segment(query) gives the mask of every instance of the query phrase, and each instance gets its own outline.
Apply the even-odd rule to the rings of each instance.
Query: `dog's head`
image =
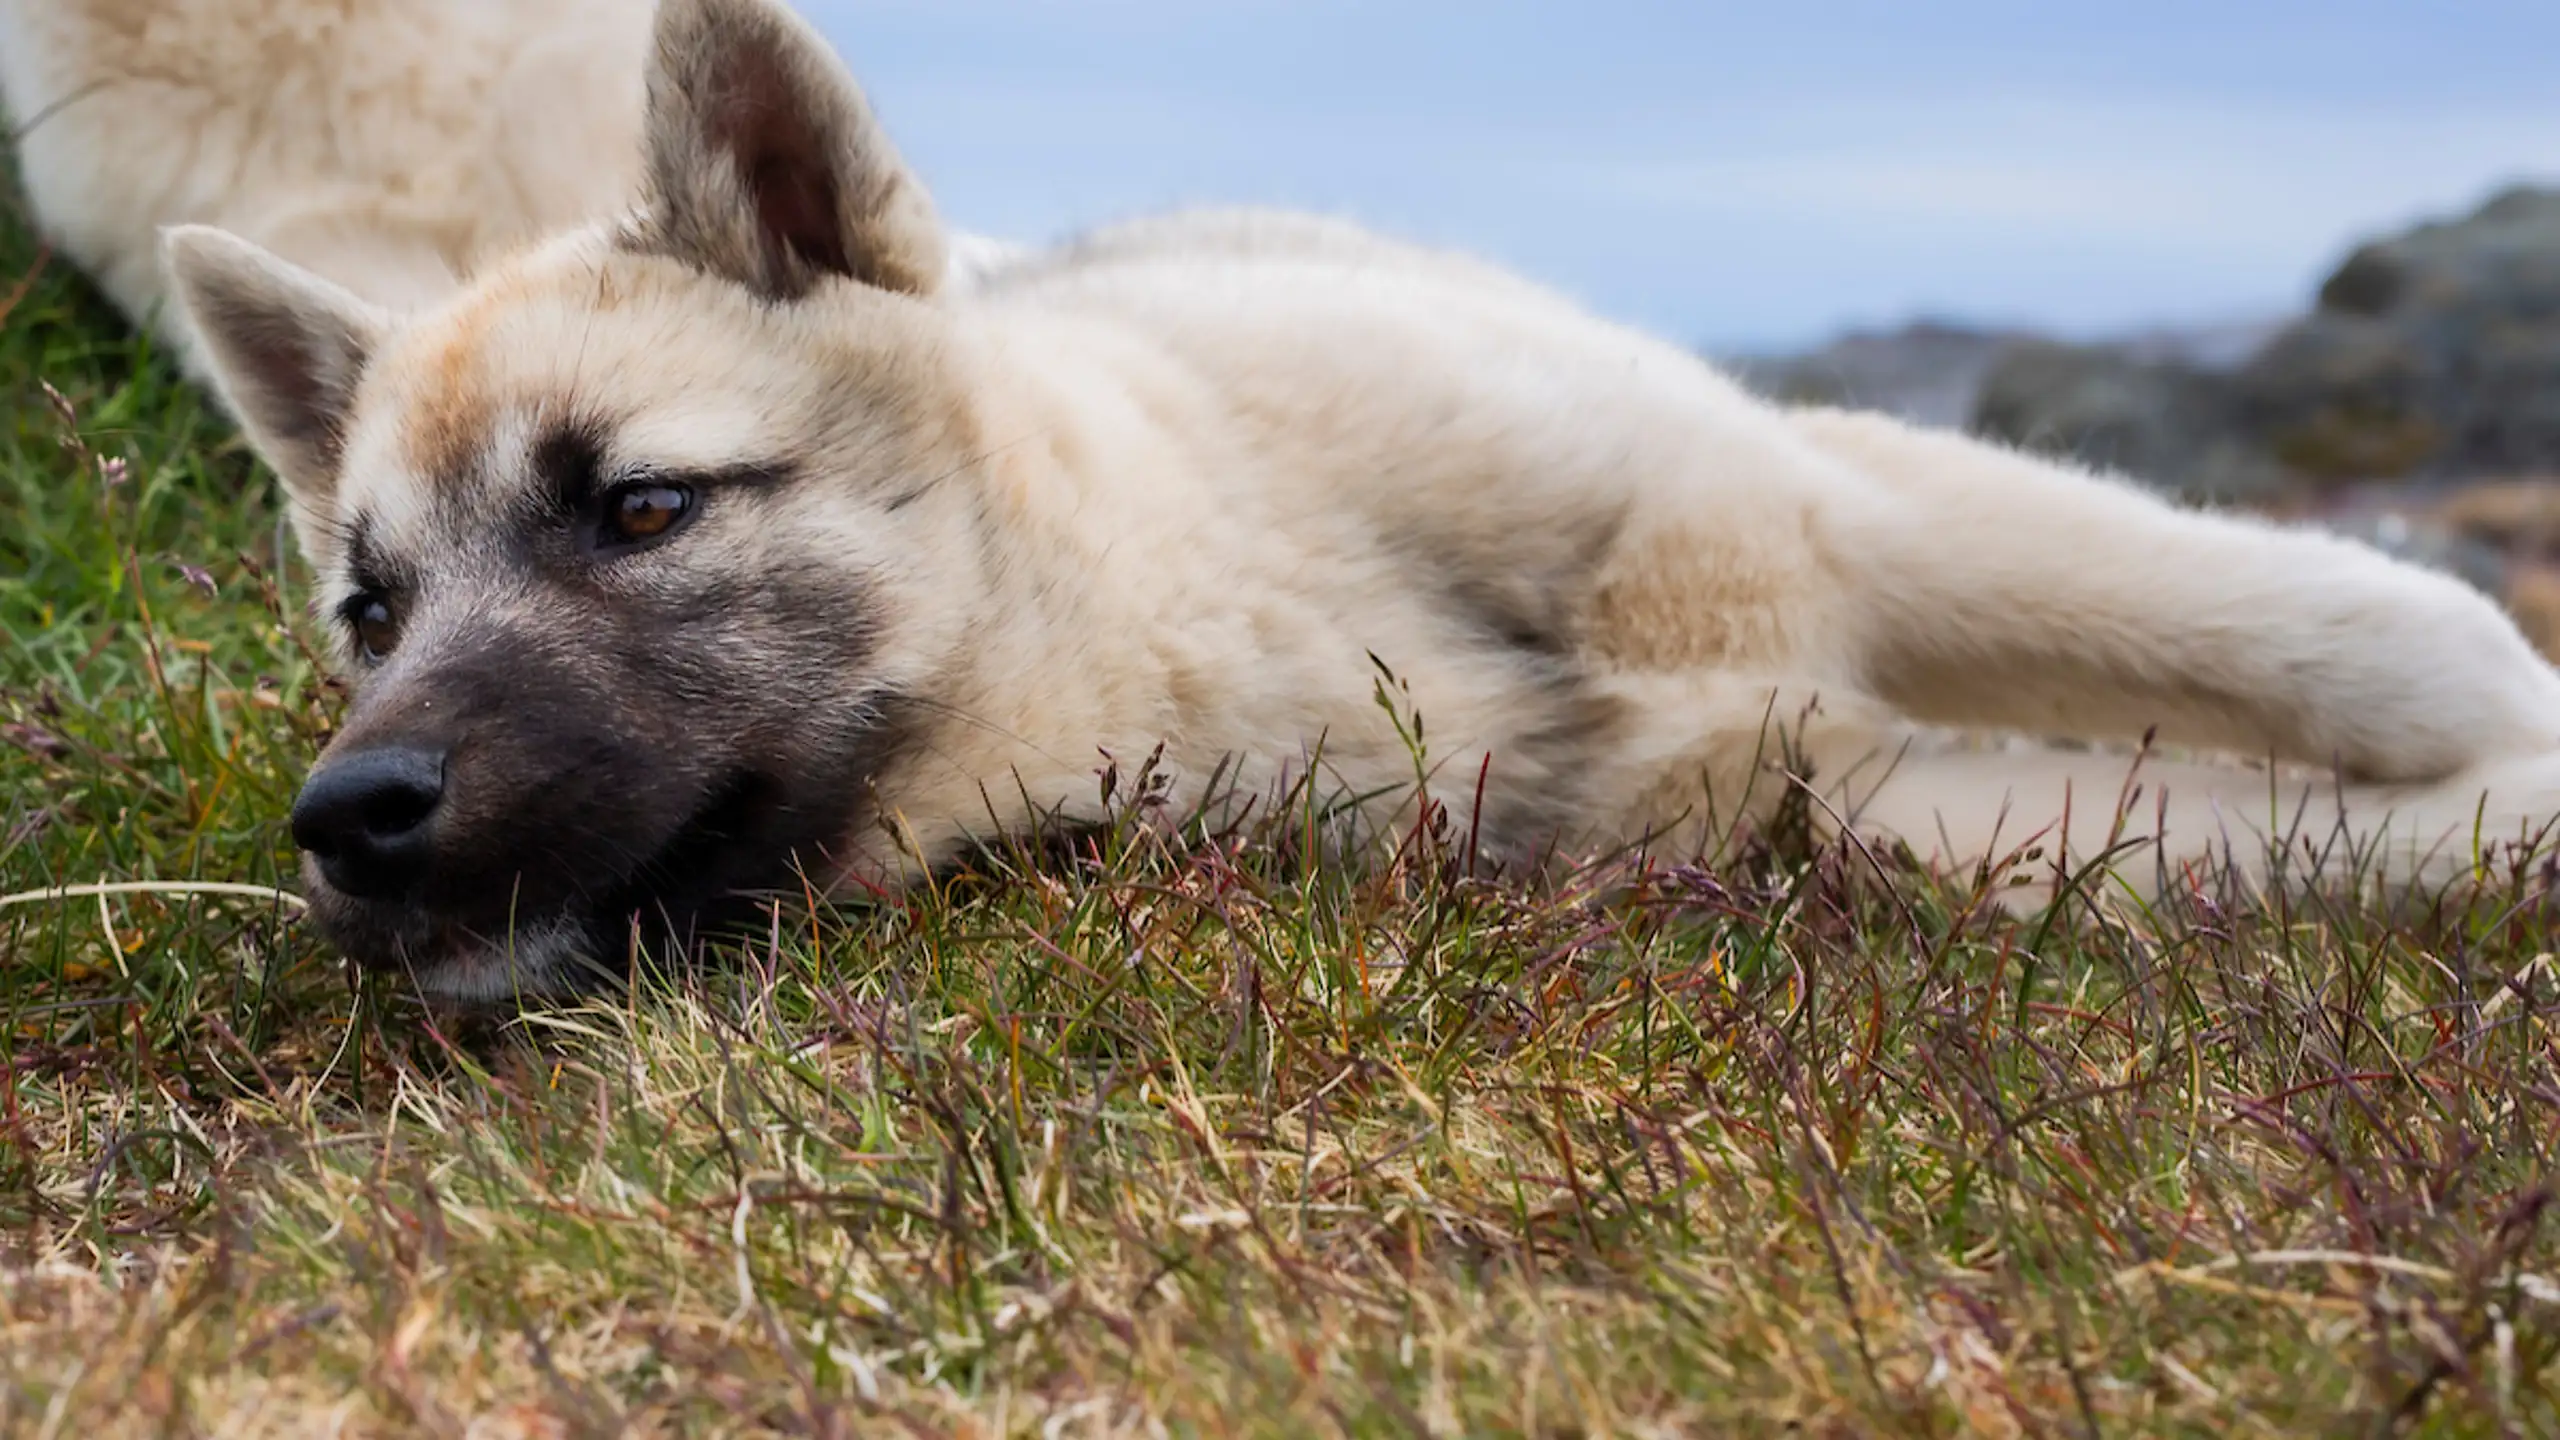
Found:
[[[310,776],[292,815],[318,920],[359,961],[409,971],[430,991],[461,999],[574,988],[581,968],[619,970],[635,934],[689,933],[735,896],[824,885],[866,841],[877,781],[917,749],[919,716],[967,617],[973,476],[986,457],[967,338],[937,297],[946,245],[933,209],[825,44],[769,0],[665,0],[649,79],[648,192],[630,216],[558,240],[493,270],[433,312],[397,318],[236,238],[200,228],[171,231],[167,259],[234,411],[285,484],[325,624],[357,689],[344,726]]]

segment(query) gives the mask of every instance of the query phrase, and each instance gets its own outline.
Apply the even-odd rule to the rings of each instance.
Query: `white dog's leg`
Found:
[[[1797,417],[1808,437],[1873,480],[1869,503],[1841,506],[1825,528],[1858,616],[1865,683],[1878,696],[1920,721],[2098,738],[2134,738],[2154,729],[2169,743],[2280,757],[2379,781],[2442,781],[2489,763],[2560,751],[2560,678],[2494,603],[2459,582],[2338,538],[2176,508],[2123,484],[2095,479],[1956,436],[1914,430],[1886,420],[1815,412]]]
[[[2430,893],[2558,837],[2560,756],[2496,763],[2430,786],[2358,786],[2297,771],[2268,772],[2089,753],[1900,753],[1879,744],[1822,791],[1826,810],[1871,839],[1894,839],[1958,878],[1978,865],[2016,862],[2002,900],[2014,907],[2042,904],[2062,881],[2103,858],[2106,878],[2092,890],[2149,897],[2225,866],[2254,884]]]
[[[2463,879],[2478,860],[2510,857],[2516,844],[2542,844],[2560,811],[2560,754],[2488,764],[2431,785],[2357,785],[2305,768],[2266,769],[2006,744],[1910,725],[1878,702],[1835,687],[1722,674],[1615,676],[1606,683],[1633,713],[1649,717],[1620,746],[1616,813],[1630,817],[1616,843],[1649,842],[1672,854],[1714,853],[1739,834],[1804,822],[1818,839],[1848,830],[1879,849],[1906,844],[1916,858],[1961,883],[1982,865],[2004,867],[2003,903],[2028,909],[2048,901],[2060,880],[2104,859],[2103,889],[2148,897],[2226,865],[2253,883],[2279,878],[2292,887],[2355,885],[2432,889]]]

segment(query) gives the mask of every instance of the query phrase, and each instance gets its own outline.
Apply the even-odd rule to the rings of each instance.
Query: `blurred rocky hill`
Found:
[[[1923,424],[1971,427],[1990,378],[1996,373],[2041,368],[2040,361],[2058,358],[2070,364],[2084,357],[2180,370],[2226,370],[2245,361],[2278,332],[2277,322],[2247,323],[2185,330],[2163,329],[2087,346],[2063,345],[2029,331],[1979,328],[1948,320],[1921,320],[1898,330],[1853,332],[1808,353],[1728,357],[1725,367],[1766,393],[1791,403],[1839,405],[1886,411]]]
[[[2151,334],[2091,345],[1932,321],[1889,333],[1853,334],[1809,354],[1729,362],[1748,381],[1780,400],[1879,408],[2127,474],[2175,493],[2323,523],[2455,573],[2506,599],[2546,649],[2560,655],[2560,188],[2516,187],[2466,214],[2363,243],[2324,281],[2308,314],[2279,323]]]

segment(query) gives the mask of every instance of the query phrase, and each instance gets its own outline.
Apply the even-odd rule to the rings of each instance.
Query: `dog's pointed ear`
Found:
[[[929,295],[945,274],[947,241],[930,197],[896,152],[858,88],[830,48],[806,23],[775,0],[660,0],[647,86],[647,175],[650,194],[642,222],[644,244],[778,299],[798,298],[826,278],[845,278],[904,294]]]
[[[297,511],[307,519],[332,515],[348,422],[360,376],[391,327],[389,316],[341,287],[220,229],[192,225],[169,228],[162,236],[163,261],[187,321],[222,397],[260,453],[280,476]]]

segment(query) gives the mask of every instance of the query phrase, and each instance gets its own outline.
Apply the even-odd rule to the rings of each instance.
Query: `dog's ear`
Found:
[[[896,152],[859,90],[827,44],[796,15],[774,0],[661,0],[647,84],[647,202],[641,243],[777,299],[797,298],[827,278],[846,278],[894,292],[931,294],[945,273],[946,239],[930,197]]]
[[[280,475],[301,521],[321,520],[333,514],[348,422],[361,373],[391,327],[387,315],[346,290],[221,229],[194,225],[169,228],[162,236],[163,259],[173,287],[219,391],[259,452]]]

